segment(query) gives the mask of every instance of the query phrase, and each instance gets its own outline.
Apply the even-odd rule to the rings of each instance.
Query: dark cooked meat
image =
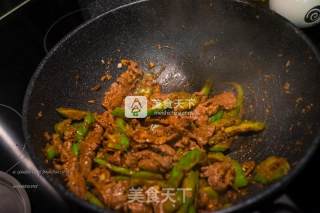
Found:
[[[171,145],[166,144],[163,144],[159,145],[152,145],[151,147],[155,150],[167,155],[172,156],[174,156],[176,153],[175,149],[170,146]]]
[[[59,152],[60,154],[60,160],[62,164],[63,165],[57,164],[54,166],[58,169],[62,168],[63,172],[64,172],[67,185],[70,190],[78,196],[82,198],[84,198],[86,191],[86,187],[85,180],[81,174],[79,170],[79,163],[77,157],[72,154],[71,149],[72,142],[68,137],[71,133],[71,131],[69,131],[70,134],[66,134],[65,139],[69,139],[63,143],[62,142],[59,135],[57,134],[53,134],[52,141],[52,143]]]
[[[158,171],[166,171],[172,167],[172,161],[173,161],[172,157],[168,156],[161,156],[161,155],[151,151],[147,150],[142,151],[130,153],[127,154],[125,159],[125,163],[128,167],[135,168],[137,167],[145,170],[157,172]]]
[[[100,125],[96,124],[93,129],[93,130],[89,132],[88,136],[85,139],[80,145],[80,154],[79,159],[80,171],[84,177],[85,176],[90,172],[90,171],[92,167],[92,161],[95,156],[95,152],[98,147],[101,143],[101,138],[103,133],[103,129]]]
[[[231,162],[227,161],[223,162],[218,162],[214,163],[206,168],[205,169],[204,174],[207,178],[208,176],[208,181],[209,185],[213,187],[215,190],[219,191],[223,191],[227,189],[228,189],[228,187],[232,186],[235,176],[235,171],[232,166]]]
[[[132,168],[133,168],[137,167],[139,160],[133,153],[129,153],[125,156],[124,161],[124,163],[127,167]]]
[[[235,107],[236,103],[236,98],[234,94],[230,92],[223,92],[223,93],[213,96],[211,100],[209,100],[209,102],[211,101],[212,105],[217,105],[222,107],[227,110],[229,110]]]
[[[114,155],[111,155],[108,159],[109,162],[115,165],[121,165],[121,151],[117,151],[112,154]]]
[[[250,174],[254,171],[256,164],[254,161],[247,161],[243,163],[242,166],[246,176],[252,175]]]
[[[176,131],[180,133],[184,133],[188,131],[192,121],[190,118],[190,116],[182,116],[178,115],[174,116],[173,115],[169,115],[169,116],[162,120],[163,123],[170,126]]]
[[[178,134],[171,129],[170,127],[166,127],[158,125],[156,128],[142,127],[138,128],[130,133],[130,135],[135,142],[140,143],[148,143],[161,145],[173,140],[174,139],[178,137]]]
[[[110,111],[106,111],[102,113],[103,114],[98,115],[96,119],[97,119],[97,123],[99,123],[106,131],[106,132],[110,133],[114,130],[115,126],[114,121],[115,123],[114,118],[111,113]]]
[[[69,159],[69,148],[71,147],[72,141],[71,142],[69,141],[68,140],[63,143],[59,135],[57,134],[53,134],[52,137],[52,144],[57,150],[60,154],[60,161],[65,162]],[[69,145],[70,143],[70,147]]]
[[[142,78],[143,73],[139,68],[138,64],[136,62],[128,60],[122,60],[122,64],[127,66],[128,67],[127,71],[123,73],[117,78],[116,82],[112,83],[112,84],[105,94],[104,97],[102,104],[105,108],[107,110],[111,110],[117,106],[122,105],[124,97],[127,95],[135,88],[138,79]]]
[[[138,167],[141,169],[148,171],[156,172],[160,171],[161,166],[159,162],[157,161],[152,160],[154,159],[141,159],[138,163]]]
[[[130,185],[128,181],[113,181],[107,184],[102,184],[96,185],[95,189],[96,189],[100,197],[102,198],[103,202],[107,204],[107,206],[117,210],[124,208],[128,199],[128,192]]]
[[[193,129],[190,133],[190,138],[191,138],[198,142],[199,145],[203,146],[207,144],[209,139],[213,136],[215,130],[215,126],[211,125],[205,125]]]
[[[87,181],[95,186],[103,185],[108,183],[112,180],[110,179],[111,175],[110,172],[105,168],[101,168],[97,167],[90,171],[88,175],[87,176]]]
[[[76,156],[74,156],[70,155],[70,157],[63,166],[64,171],[66,175],[66,179],[67,185],[71,191],[81,198],[84,198],[86,191],[86,185],[84,177],[81,174],[79,170],[79,163]]]
[[[209,116],[214,114],[218,111],[219,107],[221,107],[227,110],[229,110],[235,107],[236,103],[236,98],[234,94],[230,92],[223,92],[223,93],[216,95],[204,102],[199,104],[195,109],[194,111],[193,118],[196,122],[199,125],[203,125],[207,124]]]

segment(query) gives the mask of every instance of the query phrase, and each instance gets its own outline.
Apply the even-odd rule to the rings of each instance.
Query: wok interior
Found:
[[[43,152],[44,144],[43,131],[52,131],[53,124],[60,119],[54,108],[66,106],[95,111],[102,111],[100,104],[105,90],[111,84],[112,80],[105,84],[99,92],[93,92],[89,89],[97,84],[104,71],[109,70],[114,79],[123,71],[115,68],[121,57],[135,60],[145,67],[148,61],[156,62],[157,68],[165,67],[159,79],[165,91],[182,90],[193,91],[199,89],[206,79],[212,79],[218,91],[228,87],[225,82],[237,82],[244,86],[246,95],[245,104],[245,117],[264,121],[268,127],[263,133],[253,137],[240,138],[234,147],[231,155],[241,161],[250,159],[259,161],[270,155],[285,156],[294,167],[304,157],[317,133],[319,112],[318,83],[320,79],[319,64],[315,55],[310,47],[293,28],[276,16],[239,3],[221,0],[211,1],[174,1],[173,0],[143,2],[103,16],[79,30],[56,48],[40,68],[41,72],[33,83],[25,108],[27,138],[37,164],[40,168],[45,168]],[[101,59],[114,59],[109,68],[101,64]],[[51,176],[55,181],[63,185],[62,178]],[[86,101],[96,99],[97,104],[90,104]],[[36,118],[39,111],[43,111],[43,117]],[[254,194],[262,189],[253,189]]]

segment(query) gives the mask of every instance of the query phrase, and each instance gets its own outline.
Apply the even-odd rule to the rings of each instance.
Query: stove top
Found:
[[[127,3],[133,2],[135,0],[119,0],[115,1],[95,0],[73,0],[65,1],[61,0],[49,1],[32,0],[17,10],[11,11],[25,1],[16,0],[5,10],[0,8],[0,17],[9,11],[13,12],[0,20],[0,45],[2,50],[0,63],[3,75],[0,79],[0,86],[1,90],[0,97],[0,149],[3,153],[0,157],[0,170],[8,173],[17,179],[26,191],[30,201],[32,212],[82,212],[82,210],[62,198],[39,173],[34,166],[28,155],[24,150],[24,142],[21,130],[21,113],[23,99],[27,84],[34,70],[50,48],[68,32],[86,20],[108,10]],[[320,184],[316,184],[320,177],[313,170],[318,167],[317,163],[320,162],[320,149],[304,171],[291,183],[279,198],[274,201],[267,202],[262,206],[258,206],[256,213],[275,213],[320,212],[320,207],[317,203],[317,196],[307,196],[311,190],[318,191]],[[319,26],[303,30],[306,34],[320,50],[320,24]]]

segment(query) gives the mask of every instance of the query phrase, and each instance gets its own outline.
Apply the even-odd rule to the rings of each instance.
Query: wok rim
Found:
[[[38,158],[31,144],[32,144],[31,136],[28,131],[28,125],[27,114],[29,110],[29,100],[33,91],[34,86],[44,66],[51,57],[66,41],[70,39],[79,31],[92,24],[96,21],[112,13],[127,7],[151,1],[153,0],[140,0],[116,8],[103,13],[83,23],[70,32],[59,41],[47,54],[40,63],[33,74],[28,84],[24,98],[23,103],[22,116],[23,114],[22,123],[23,133],[26,143],[27,150],[30,155],[33,162],[38,170],[45,170],[49,168],[47,165]],[[314,154],[320,142],[320,131],[319,129],[310,146],[304,155],[295,167],[284,178],[269,186],[265,187],[265,189],[255,195],[249,197],[244,200],[229,207],[215,212],[218,213],[229,213],[243,210],[255,206],[260,203],[285,189],[288,184],[292,182],[295,178],[304,168]],[[277,16],[279,21],[282,22],[294,31],[296,35],[302,39],[307,45],[314,55],[320,65],[320,52],[306,35],[298,28],[281,16],[270,10],[254,6],[253,4],[239,0],[227,0],[230,2],[235,2],[239,4],[243,4],[249,7],[254,7],[260,13],[264,13],[270,16]],[[67,189],[65,185],[57,182],[50,176],[45,176],[51,185],[57,188],[57,191],[63,196],[82,207],[83,207],[91,211],[100,212],[115,212],[111,209],[98,207],[78,197]]]

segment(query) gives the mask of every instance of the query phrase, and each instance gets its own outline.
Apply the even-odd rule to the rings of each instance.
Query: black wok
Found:
[[[258,137],[251,137],[238,141],[233,148],[232,156],[241,161],[248,159],[259,161],[270,155],[277,155],[287,157],[293,167],[289,175],[273,185],[263,188],[250,187],[248,195],[231,207],[220,212],[229,212],[247,208],[274,195],[286,186],[308,161],[319,141],[318,133],[320,109],[319,87],[320,77],[319,55],[308,39],[298,30],[286,21],[271,12],[258,9],[243,3],[224,0],[156,0],[152,1],[143,1],[122,7],[104,14],[84,24],[68,35],[54,47],[40,65],[32,78],[26,93],[23,111],[24,115],[23,126],[30,154],[39,169],[47,169],[42,151],[44,147],[43,131],[52,131],[53,124],[60,119],[54,108],[61,106],[73,107],[95,111],[104,111],[100,104],[104,91],[113,81],[107,82],[99,92],[93,92],[89,89],[96,84],[107,67],[101,64],[101,59],[112,58],[114,62],[109,68],[114,79],[120,74],[120,70],[116,68],[116,64],[122,57],[136,60],[145,66],[148,61],[152,61],[159,65],[164,65],[165,69],[159,79],[165,91],[176,90],[198,90],[206,79],[212,79],[218,89],[224,87],[224,82],[236,81],[244,85],[246,93],[246,118],[266,121],[267,129]],[[46,178],[63,194],[76,203],[90,210],[99,211],[99,209],[77,198],[67,190],[61,176],[52,174]],[[97,104],[89,104],[87,100],[97,99]],[[40,119],[37,115],[40,111],[44,114]]]

